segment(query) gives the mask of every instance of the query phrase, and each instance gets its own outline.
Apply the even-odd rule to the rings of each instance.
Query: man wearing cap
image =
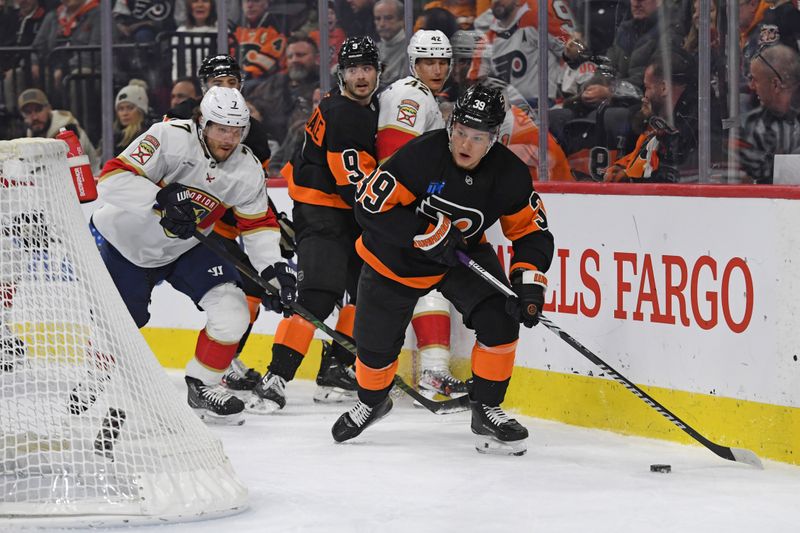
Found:
[[[77,119],[67,110],[53,110],[46,95],[41,89],[30,88],[24,91],[19,95],[17,104],[27,128],[27,137],[38,137],[55,138],[61,128],[71,125],[75,128],[84,151],[90,160],[93,172],[97,174],[100,168],[99,161],[95,148],[86,133],[81,127]]]

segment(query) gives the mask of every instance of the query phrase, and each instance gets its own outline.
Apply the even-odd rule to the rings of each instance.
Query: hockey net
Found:
[[[0,521],[55,524],[160,522],[221,515],[244,509],[248,492],[236,477],[220,443],[190,409],[155,358],[136,327],[103,264],[77,199],[66,161],[66,144],[56,140],[0,141]]]

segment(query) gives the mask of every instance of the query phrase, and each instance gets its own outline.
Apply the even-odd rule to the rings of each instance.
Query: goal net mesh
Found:
[[[163,520],[179,520],[230,513],[245,507],[247,492],[236,477],[220,443],[189,408],[184,397],[166,375],[136,327],[103,264],[77,199],[66,160],[66,145],[61,140],[32,140],[0,141],[0,518],[29,519],[104,517],[129,523],[136,517]]]

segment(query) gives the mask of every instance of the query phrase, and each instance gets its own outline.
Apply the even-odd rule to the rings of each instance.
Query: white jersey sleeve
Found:
[[[444,128],[445,124],[437,103],[431,90],[415,77],[409,76],[393,83],[379,95],[379,113],[376,149],[379,161],[383,162],[396,152],[399,148],[412,139],[428,131]]]

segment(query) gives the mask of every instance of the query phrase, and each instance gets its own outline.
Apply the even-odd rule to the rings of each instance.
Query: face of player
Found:
[[[170,106],[173,107],[190,98],[196,99],[200,96],[196,94],[194,86],[189,81],[182,81],[175,84],[172,89],[170,97]]]
[[[450,142],[450,147],[453,159],[457,166],[463,169],[470,170],[476,167],[491,146],[492,138],[492,134],[488,132],[475,129],[457,122],[453,124]]]
[[[117,117],[121,125],[125,127],[135,121],[138,116],[137,110],[138,108],[132,104],[127,102],[123,102],[118,105],[116,109]]]
[[[375,90],[377,85],[377,69],[372,65],[356,65],[345,69],[344,74],[345,96],[364,104],[368,103],[371,96]]]
[[[25,124],[32,132],[34,136],[43,136],[46,132],[50,123],[51,117],[51,108],[40,104],[32,103],[24,106],[21,111]]]
[[[445,83],[449,72],[449,59],[441,58],[419,58],[415,64],[416,76],[429,88],[435,93],[441,90]]]
[[[240,80],[233,76],[219,76],[214,78],[208,79],[206,83],[209,88],[215,86],[231,88],[240,89]]]
[[[237,147],[241,141],[244,128],[241,127],[222,125],[209,121],[203,131],[206,144],[213,157],[219,162],[226,161]]]

